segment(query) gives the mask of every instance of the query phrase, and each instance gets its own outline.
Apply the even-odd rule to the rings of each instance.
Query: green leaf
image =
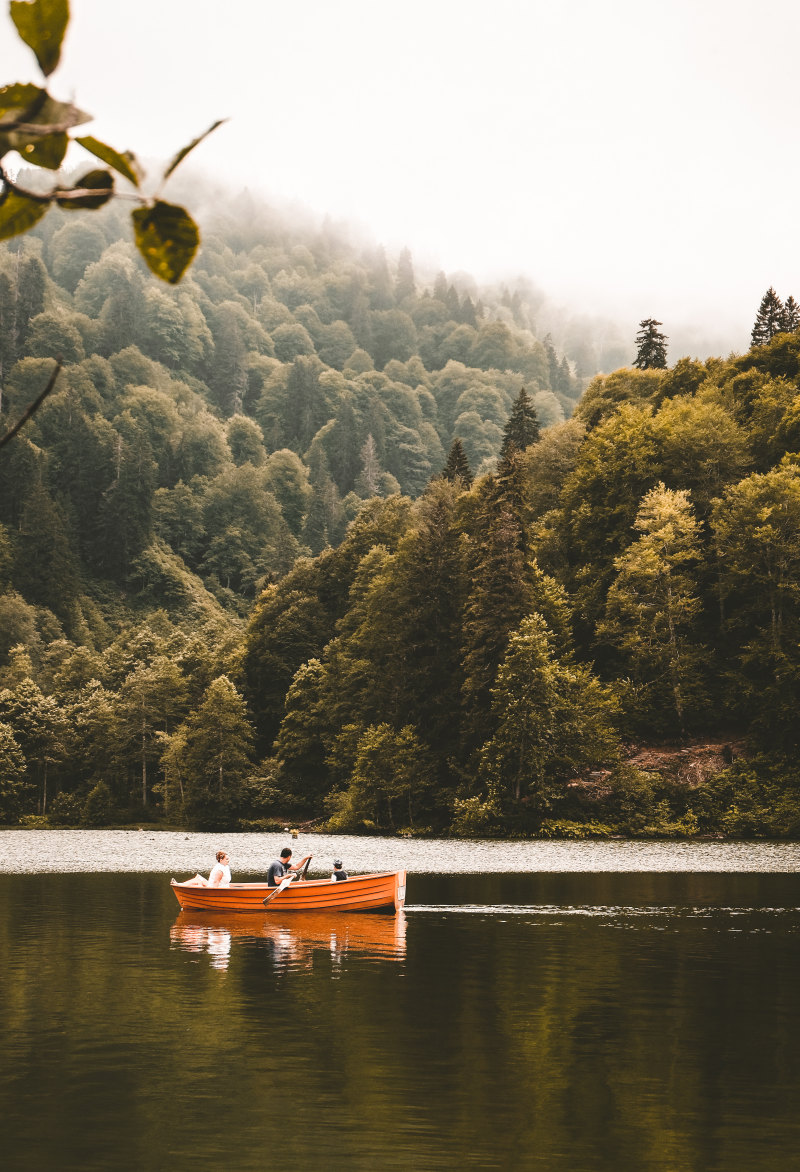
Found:
[[[135,186],[138,187],[141,179],[141,172],[136,159],[131,152],[120,153],[92,136],[75,137],[76,142],[119,173]]]
[[[49,206],[48,202],[19,195],[8,188],[0,197],[0,240],[8,239],[16,235],[24,233],[34,226],[38,220],[42,218],[48,210]]]
[[[150,270],[161,279],[171,284],[177,284],[193,259],[199,245],[199,232],[193,220],[184,208],[157,200],[152,207],[136,209],[132,214],[136,245]]]
[[[56,196],[57,203],[66,210],[95,209],[100,207],[108,201],[113,194],[114,186],[113,176],[109,172],[97,169],[89,172],[76,181],[73,188],[67,189],[58,189],[63,193]],[[84,189],[97,190],[98,195],[74,195],[73,193]]]
[[[215,130],[228,119],[221,119],[212,124],[206,131],[177,153],[165,171],[162,180],[166,180],[183,160],[192,150]]]
[[[69,21],[69,7],[68,0],[10,0],[10,13],[21,39],[32,49],[45,76],[49,76],[55,69],[59,63],[63,38]]]
[[[38,96],[43,100],[47,97],[47,91],[31,83],[15,83],[0,88],[0,119],[4,119],[7,114],[12,113],[17,115],[31,107]]]
[[[28,142],[19,152],[26,161],[51,170],[58,170],[65,156],[69,141],[67,135],[59,133],[43,137],[37,141]]]
[[[38,144],[43,138],[65,133],[76,125],[92,120],[90,116],[71,104],[55,101],[46,91],[37,86],[17,83],[0,89],[0,158],[12,149],[23,153],[26,147]]]

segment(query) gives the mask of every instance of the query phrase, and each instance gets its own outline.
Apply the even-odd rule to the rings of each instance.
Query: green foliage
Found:
[[[647,725],[660,731],[672,731],[671,724],[682,734],[698,708],[702,706],[708,650],[697,642],[696,633],[701,604],[693,571],[699,559],[699,526],[686,491],[670,491],[661,483],[644,496],[634,526],[641,536],[614,562],[617,575],[608,592],[606,617],[597,632],[617,645],[625,655],[624,665],[638,683],[646,685],[652,695],[646,709]],[[671,713],[666,730],[661,723]]]
[[[71,103],[58,103],[43,88],[18,83],[0,89],[0,115],[3,124],[0,136],[0,240],[28,232],[54,204],[67,211],[101,208],[115,192],[112,171],[94,169],[85,173],[69,187],[53,186],[49,190],[29,189],[11,177],[3,164],[6,155],[15,150],[28,165],[57,171],[64,159],[70,142],[70,130],[91,119]],[[135,242],[146,264],[155,275],[172,284],[178,282],[193,259],[200,240],[195,222],[184,208],[140,196],[142,206],[132,212]],[[33,51],[43,75],[49,77],[59,63],[64,35],[69,21],[68,0],[10,0],[10,14],[21,38]],[[126,179],[137,190],[143,173],[131,152],[121,153],[91,136],[77,136],[72,140]],[[221,124],[217,121],[203,134],[179,151],[166,169],[161,182],[165,182],[186,155]]]
[[[86,825],[92,827],[108,826],[115,820],[115,810],[112,794],[107,784],[101,780],[93,787],[87,795],[81,811],[81,821]]]
[[[702,833],[721,834],[737,838],[797,838],[800,834],[800,780],[795,759],[772,755],[765,755],[736,763],[697,789],[692,796],[692,810]]]
[[[22,751],[14,735],[13,727],[8,723],[0,721],[0,822],[7,823],[17,821],[23,809],[26,786],[26,761]]]
[[[198,828],[223,828],[234,823],[240,806],[242,786],[252,767],[253,732],[245,702],[230,679],[223,674],[210,683],[199,705],[166,741],[164,763],[167,786],[172,788],[171,802],[179,801],[188,822]]]
[[[538,441],[540,436],[539,425],[535,410],[523,386],[513,404],[512,410],[503,433],[503,439],[500,451],[501,458],[507,457],[512,449],[518,452],[523,452]]]
[[[784,330],[785,314],[783,305],[774,288],[770,287],[762,298],[751,335],[751,346],[762,346],[770,342],[774,336]]]
[[[336,831],[367,826],[393,831],[401,826],[413,827],[430,798],[434,776],[433,764],[410,724],[396,730],[386,723],[366,728],[357,744],[352,775],[347,789],[338,800],[335,813],[328,823],[329,828]]]
[[[484,801],[476,795],[464,798],[454,798],[453,803],[453,813],[449,832],[456,837],[467,838],[496,837],[501,831],[501,821],[498,808],[493,800]]]
[[[566,819],[544,819],[539,828],[539,836],[545,839],[559,839],[581,841],[600,839],[607,839],[613,836],[615,828],[607,824],[594,821],[583,822]]]
[[[788,746],[797,743],[796,707],[800,696],[800,664],[797,653],[800,640],[800,468],[788,464],[765,473],[753,475],[728,488],[723,497],[714,503],[712,523],[719,566],[721,599],[726,609],[726,625],[739,666],[737,704],[766,744],[774,744],[776,739]]]
[[[637,353],[633,366],[643,370],[656,369],[665,369],[667,365],[666,336],[657,329],[662,323],[653,319],[646,319],[640,322],[640,330],[636,337]]]
[[[469,488],[473,481],[473,476],[460,439],[456,438],[453,442],[442,475],[446,479],[451,481],[460,480],[465,488]]]
[[[21,38],[34,52],[43,74],[48,77],[60,63],[61,45],[69,19],[68,0],[10,0],[10,14]]]
[[[55,351],[65,360],[54,390],[0,459],[0,709],[25,760],[15,818],[73,820],[88,791],[105,782],[118,818],[139,808],[178,824],[230,826],[328,810],[343,826],[492,836],[501,833],[669,835],[758,832],[761,824],[791,830],[791,793],[773,792],[781,817],[770,821],[767,790],[748,807],[745,773],[734,773],[723,813],[695,804],[691,791],[635,772],[589,775],[602,761],[613,766],[615,732],[639,738],[686,728],[702,738],[734,719],[746,736],[794,752],[800,692],[796,480],[800,442],[800,335],[784,332],[738,358],[678,362],[673,369],[622,369],[593,379],[573,418],[563,423],[603,347],[575,323],[541,344],[533,323],[549,314],[524,287],[471,297],[445,275],[427,290],[410,262],[355,249],[343,238],[290,227],[250,200],[245,230],[220,212],[180,289],[150,285],[114,201],[86,221],[57,210],[0,260],[0,375],[2,423],[16,419],[48,383]],[[130,160],[86,138],[83,144],[121,177]],[[526,384],[522,440],[500,454]],[[61,148],[39,143],[41,166]],[[211,736],[218,708],[228,730]]]
[[[132,214],[136,244],[150,271],[163,280],[171,284],[177,283],[193,260],[199,245],[199,230],[190,215],[181,207],[157,199],[152,206],[136,209]]]
[[[617,751],[610,697],[588,670],[556,658],[553,639],[542,616],[534,612],[522,621],[518,631],[512,635],[491,696],[497,729],[481,750],[481,773],[489,792],[503,814],[514,817],[526,816],[539,823],[563,796],[565,783],[573,773],[613,759]]]
[[[55,797],[51,803],[48,817],[51,824],[57,826],[79,826],[83,820],[86,801],[78,793],[60,792]]]

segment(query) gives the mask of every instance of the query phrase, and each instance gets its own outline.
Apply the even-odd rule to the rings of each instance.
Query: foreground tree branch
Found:
[[[59,356],[52,374],[46,386],[42,392],[28,407],[16,424],[0,438],[0,448],[4,447],[19,431],[23,426],[35,413],[54,388],[58,375],[62,368],[62,360]]]

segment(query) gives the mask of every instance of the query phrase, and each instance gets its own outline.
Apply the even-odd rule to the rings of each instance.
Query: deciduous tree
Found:
[[[698,644],[696,632],[701,605],[694,571],[700,559],[700,527],[686,490],[669,490],[660,482],[644,496],[633,527],[642,535],[615,561],[616,577],[608,593],[606,619],[599,627],[599,634],[615,643],[625,655],[625,667],[637,682],[644,684],[652,695],[646,709],[651,723],[657,726],[666,703],[672,713],[674,725],[683,735],[703,700],[707,676],[708,650]]]

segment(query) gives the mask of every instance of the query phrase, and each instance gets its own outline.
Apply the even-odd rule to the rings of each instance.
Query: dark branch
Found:
[[[17,423],[0,438],[0,449],[9,442],[38,409],[53,389],[62,366],[62,360],[60,356],[56,361],[56,366],[45,389],[29,406]]]

